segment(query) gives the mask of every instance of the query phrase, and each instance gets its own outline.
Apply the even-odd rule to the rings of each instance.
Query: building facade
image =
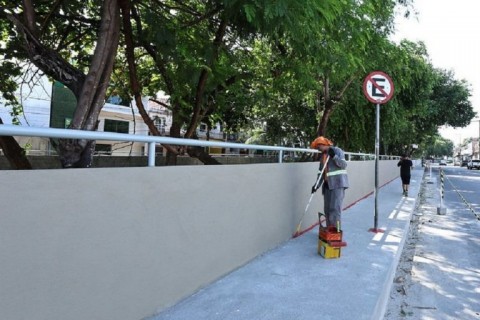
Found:
[[[76,104],[76,100],[72,92],[62,84],[58,82],[52,83],[45,78],[41,78],[37,84],[31,88],[21,87],[17,95],[19,101],[22,106],[22,111],[20,115],[14,117],[12,107],[0,100],[0,117],[5,124],[17,124],[25,126],[40,127],[67,128],[70,124]],[[112,96],[106,102],[99,116],[98,131],[114,132],[119,133],[145,135],[151,134],[147,126],[144,122],[134,101],[124,101],[118,96]],[[148,114],[153,121],[162,136],[169,136],[172,123],[172,113],[167,107],[169,98],[161,93],[155,99],[143,98],[142,102]],[[147,144],[136,142],[98,141],[96,145],[96,154],[114,156],[145,156],[148,149]],[[29,155],[56,155],[51,139],[45,138],[15,137],[19,143]],[[208,131],[206,124],[200,124],[197,130],[197,136],[202,139],[226,141],[231,137],[222,132],[222,127],[218,123]],[[156,149],[156,154],[162,154],[166,151],[159,144]],[[225,153],[227,151],[212,147],[211,153]]]

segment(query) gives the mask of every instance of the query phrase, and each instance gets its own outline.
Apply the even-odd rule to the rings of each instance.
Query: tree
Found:
[[[327,124],[335,108],[344,97],[346,91],[355,80],[362,78],[368,67],[372,65],[370,61],[375,61],[374,57],[378,56],[378,52],[392,28],[393,22],[393,10],[395,6],[395,1],[381,1],[372,0],[359,3],[354,3],[337,17],[335,24],[325,32],[318,35],[319,41],[313,43],[308,49],[308,55],[313,58],[312,65],[313,76],[318,82],[316,107],[319,120],[317,130],[318,136],[327,134]]]
[[[6,104],[12,106],[12,112],[14,117],[21,113],[20,106],[14,93],[18,89],[18,84],[14,79],[20,76],[21,72],[21,68],[16,64],[5,59],[5,56],[0,47],[0,57],[2,57],[0,65],[0,73],[4,75],[11,75],[11,77],[1,77],[0,82],[0,91]],[[27,158],[23,149],[13,137],[0,136],[0,146],[13,169],[31,169],[32,167],[28,159]],[[5,30],[6,25],[5,21],[0,21],[0,30]],[[4,123],[0,117],[0,119],[0,125]]]
[[[247,89],[244,81],[255,81],[255,66],[245,63],[244,58],[248,58],[248,52],[256,40],[282,37],[288,30],[300,30],[307,32],[325,25],[342,6],[333,0],[320,2],[311,0],[300,3],[294,1],[284,0],[274,2],[262,0],[228,1],[200,1],[196,0],[184,1],[172,0],[159,2],[155,1],[155,7],[145,0],[130,6],[133,23],[131,29],[125,28],[125,39],[138,39],[127,44],[130,78],[146,85],[137,87],[135,96],[139,96],[141,91],[153,93],[161,89],[170,96],[170,103],[167,107],[172,111],[173,123],[169,133],[173,137],[196,138],[196,129],[201,121],[210,123],[215,119],[232,119],[232,110],[237,115],[243,104],[233,98],[241,96],[237,90]],[[216,163],[197,148],[188,148],[187,152],[192,156],[197,157],[205,163]],[[167,163],[175,163],[175,157],[182,148],[169,149],[167,155]],[[143,66],[132,64],[135,60],[143,62]],[[220,104],[220,102],[228,103],[232,101],[231,105]],[[123,12],[124,19],[127,14],[126,8]],[[147,66],[149,73],[142,71]],[[147,125],[150,119],[145,118]]]
[[[312,33],[329,24],[345,5],[332,0],[324,1],[307,0],[301,3],[285,0],[273,2],[264,0],[216,1],[140,0],[133,3],[129,0],[103,0],[101,13],[97,11],[96,3],[86,3],[79,1],[58,1],[52,6],[41,1],[25,0],[20,3],[0,2],[0,14],[10,22],[1,26],[10,33],[7,37],[7,50],[11,58],[33,61],[36,66],[46,74],[63,83],[73,91],[79,102],[70,127],[94,131],[111,72],[118,42],[119,20],[119,4],[122,11],[126,50],[124,56],[129,66],[131,92],[134,96],[163,90],[170,95],[170,107],[174,118],[170,134],[174,137],[194,138],[196,128],[201,120],[208,122],[210,115],[218,116],[220,94],[227,94],[227,89],[248,75],[237,55],[243,55],[252,40],[261,37],[282,37],[285,32],[295,30],[306,33]],[[94,144],[90,141],[60,141],[59,150],[64,167],[89,165]],[[155,135],[151,119],[143,112],[144,120]],[[203,155],[191,147],[189,154],[197,156]],[[174,156],[179,150],[169,148],[169,154]],[[135,65],[135,61],[140,61],[142,65]]]
[[[304,141],[304,145],[315,136],[327,134],[327,125],[337,109],[347,108],[348,104],[341,101],[349,99],[348,95],[357,96],[358,86],[362,82],[367,70],[378,69],[379,61],[383,62],[392,46],[386,38],[392,27],[393,10],[395,2],[366,1],[361,3],[348,2],[332,19],[331,23],[310,33],[289,31],[284,38],[270,40],[270,46],[264,45],[262,52],[265,58],[258,63],[256,71],[264,72],[263,80],[267,89],[263,89],[265,98],[258,101],[259,106],[254,109],[256,116],[262,117],[260,123],[266,123],[268,136],[277,136],[291,132],[297,132],[297,141]],[[348,133],[349,125],[329,131],[328,136],[345,141],[358,137]],[[271,61],[271,68],[263,68],[265,61]],[[316,129],[312,129],[312,120],[316,120],[313,125]],[[271,140],[278,142],[278,137]],[[401,5],[409,5],[405,1]],[[355,88],[350,92],[352,84]],[[291,141],[296,139],[287,138]]]
[[[382,111],[382,147],[385,152],[395,152],[405,143],[419,143],[435,133],[438,125],[464,125],[473,113],[468,103],[469,88],[464,82],[455,80],[452,74],[432,69],[424,45],[405,42],[398,46],[387,40],[391,30],[395,5],[409,6],[410,1],[387,1],[379,0],[357,1],[229,0],[217,1],[181,0],[101,0],[101,11],[95,2],[57,1],[53,6],[39,0],[23,0],[20,4],[0,0],[1,36],[6,45],[2,50],[5,60],[0,63],[0,69],[13,71],[11,61],[31,61],[46,74],[68,86],[76,94],[78,104],[71,127],[86,130],[94,130],[108,89],[121,90],[125,96],[133,96],[144,120],[152,134],[159,134],[140,101],[144,95],[154,97],[160,89],[171,97],[167,106],[173,114],[172,137],[196,138],[196,129],[201,122],[211,126],[218,121],[229,130],[248,129],[261,129],[270,143],[297,144],[304,146],[317,134],[327,134],[339,143],[346,149],[362,151],[372,150],[374,111],[362,94],[362,81],[369,70],[384,70],[393,77],[396,89],[394,97]],[[90,141],[61,141],[59,149],[64,167],[90,165],[94,143]],[[200,148],[188,148],[186,152],[208,164],[217,163]],[[185,151],[183,147],[168,146],[168,163],[175,164],[176,155]],[[124,65],[128,66],[128,73],[123,72]]]
[[[436,135],[432,140],[433,143],[426,147],[425,152],[424,150],[424,155],[428,157],[438,158],[446,156],[449,157],[453,156],[454,144],[451,140],[442,138],[438,135]]]
[[[82,1],[57,2],[52,6],[41,1],[24,0],[20,3],[0,3],[0,16],[9,20],[10,24],[3,22],[2,27],[6,28],[14,26],[6,37],[7,47],[4,54],[9,58],[20,59],[27,59],[47,75],[63,83],[73,92],[77,99],[77,106],[69,128],[85,130],[96,130],[98,117],[105,100],[105,93],[109,84],[119,40],[120,22],[120,15],[117,0],[103,0],[101,13],[96,12],[95,4],[86,4]],[[87,167],[91,165],[95,142],[83,140],[63,140],[59,141],[58,151],[63,167]],[[90,19],[89,16],[97,16],[99,20]],[[69,59],[77,60],[74,64],[70,63]],[[82,69],[88,69],[86,75]]]
[[[33,169],[23,149],[13,137],[5,136],[0,136],[0,147],[3,151],[10,164],[13,169],[25,170],[26,169]],[[4,124],[0,117],[0,125]]]
[[[476,114],[473,110],[469,97],[471,96],[469,85],[465,80],[459,80],[455,79],[453,71],[438,69],[436,71],[436,77],[432,93],[431,92],[429,107],[435,112],[431,115],[431,119],[436,123],[442,125],[446,125],[454,127],[464,127],[468,125],[475,116]]]
[[[381,48],[385,58],[376,58],[380,62],[378,69],[383,70],[392,77],[395,87],[395,93],[391,101],[381,107],[381,152],[387,154],[403,154],[406,145],[416,144],[420,146],[420,150],[432,143],[432,137],[436,135],[439,127],[448,123],[459,125],[465,123],[465,119],[473,117],[474,113],[468,100],[469,91],[467,86],[462,86],[465,82],[453,79],[453,73],[446,73],[434,68],[430,63],[426,48],[423,43],[415,43],[408,41],[403,41],[398,45],[386,42]],[[362,82],[356,81],[348,91],[344,101],[340,104],[335,115],[331,118],[331,136],[346,149],[364,152],[373,152],[375,133],[375,107],[366,100],[362,91]],[[457,105],[462,107],[462,112],[450,112],[446,110],[451,105]],[[447,94],[454,91],[459,94]]]

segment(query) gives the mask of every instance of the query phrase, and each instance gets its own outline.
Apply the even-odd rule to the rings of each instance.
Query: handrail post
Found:
[[[279,156],[278,163],[282,163],[283,161],[283,150],[279,150]]]
[[[156,143],[154,142],[149,142],[148,145],[148,166],[151,167],[155,167],[155,149]]]

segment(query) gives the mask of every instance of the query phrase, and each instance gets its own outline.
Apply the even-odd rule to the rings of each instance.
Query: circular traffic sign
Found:
[[[381,71],[374,71],[369,74],[365,79],[363,85],[363,91],[366,97],[370,102],[378,104],[383,104],[387,102],[392,98],[394,91],[394,85],[392,80],[388,75]]]

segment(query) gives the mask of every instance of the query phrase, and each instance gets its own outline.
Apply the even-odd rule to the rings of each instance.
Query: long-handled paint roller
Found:
[[[322,170],[318,176],[314,186],[315,190],[322,188],[324,181],[324,179],[322,179],[323,174],[326,167],[331,156],[327,156],[327,158],[322,169]],[[295,233],[293,234],[293,238],[297,237],[300,235],[300,231],[303,220],[307,212],[314,195],[314,193],[312,193],[309,200],[307,204],[304,212],[299,223],[298,224]],[[320,183],[321,180],[321,185]]]

